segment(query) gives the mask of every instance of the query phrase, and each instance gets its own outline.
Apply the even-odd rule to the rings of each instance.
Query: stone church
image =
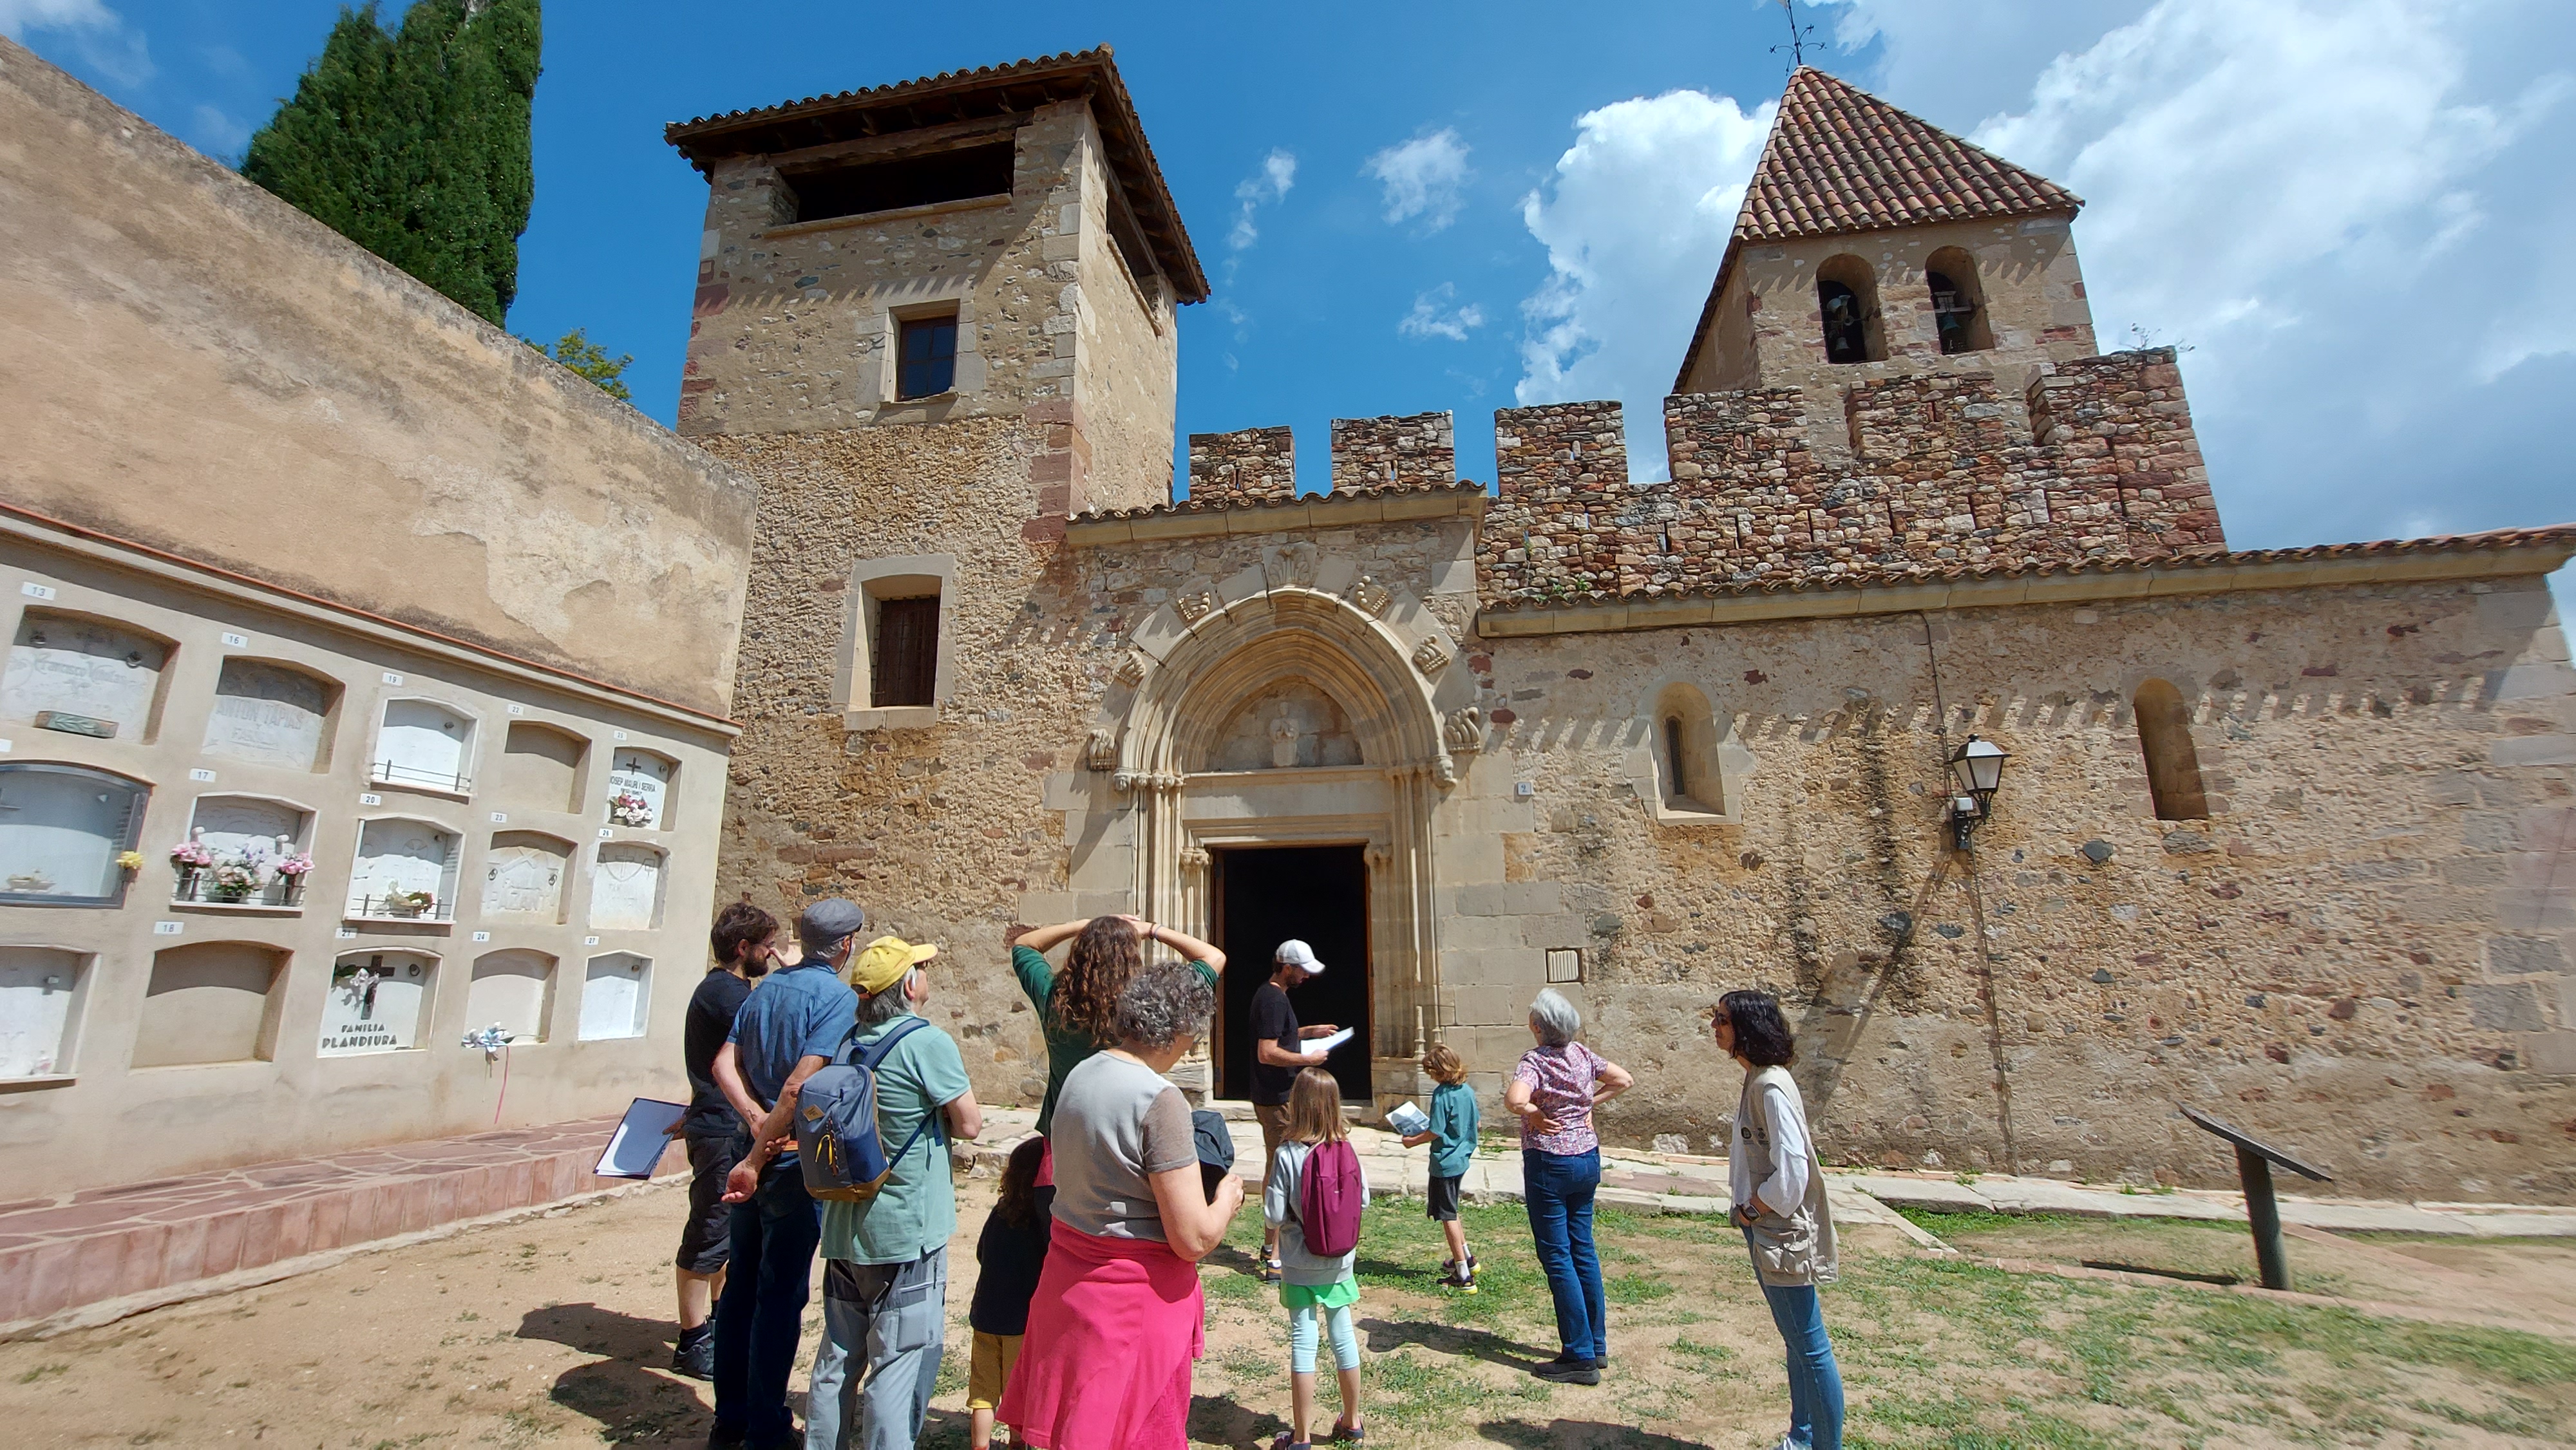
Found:
[[[1632,470],[1618,403],[1566,402],[1495,413],[1496,480],[1458,478],[1450,413],[1334,421],[1328,493],[1296,494],[1290,429],[1193,436],[1175,477],[1176,314],[1210,285],[1106,49],[891,84],[672,125],[667,136],[710,186],[679,430],[760,486],[717,889],[783,907],[846,893],[892,930],[942,945],[933,1015],[962,1038],[982,1096],[1035,1100],[1043,1056],[1004,952],[1015,926],[1129,910],[1217,939],[1236,962],[1198,1084],[1220,1099],[1245,1092],[1242,1007],[1280,937],[1305,937],[1330,966],[1300,1010],[1361,1031],[1333,1061],[1350,1097],[1384,1107],[1421,1091],[1415,1054],[1445,1039],[1493,1091],[1525,1047],[1528,999],[1553,984],[1579,1002],[1591,1042],[1640,1081],[1604,1118],[1613,1140],[1706,1152],[1723,1143],[1737,1078],[1706,1038],[1715,995],[1758,983],[1791,1001],[1803,1036],[1799,1071],[1831,1160],[2205,1183],[2232,1176],[2227,1150],[2176,1114],[2194,1104],[2330,1165],[2343,1192],[2575,1199],[2576,685],[2543,578],[2576,551],[2576,527],[2248,552],[2227,544],[2172,351],[2102,352],[2086,305],[2072,193],[1812,68],[1795,72],[1662,413],[1668,468]],[[1990,795],[1953,767],[1972,742],[2008,753]]]

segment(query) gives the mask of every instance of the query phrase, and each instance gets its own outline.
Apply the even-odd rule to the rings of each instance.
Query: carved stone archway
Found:
[[[1437,927],[1432,810],[1457,775],[1426,673],[1446,664],[1450,646],[1437,635],[1415,643],[1341,596],[1292,584],[1219,605],[1210,598],[1170,619],[1179,636],[1140,674],[1113,731],[1116,786],[1133,801],[1136,910],[1205,934],[1213,913],[1207,870],[1209,845],[1294,844],[1334,838],[1362,842],[1370,870],[1373,1060],[1382,1095],[1411,1091],[1412,1060],[1437,1022]],[[1335,768],[1216,773],[1200,769],[1241,704],[1276,681],[1294,676],[1319,686],[1345,711],[1365,764]],[[1244,797],[1325,779],[1350,787],[1351,810],[1193,820],[1192,801]]]

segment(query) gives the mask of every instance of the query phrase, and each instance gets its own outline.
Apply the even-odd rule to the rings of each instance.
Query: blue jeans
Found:
[[[1845,1409],[1843,1387],[1834,1353],[1823,1321],[1819,1293],[1813,1285],[1777,1286],[1762,1281],[1757,1277],[1785,1346],[1787,1375],[1792,1400],[1789,1440],[1816,1450],[1840,1450]]]
[[[1524,1196],[1538,1257],[1549,1282],[1564,1359],[1591,1360],[1607,1358],[1606,1304],[1601,1271],[1592,1231],[1594,1199],[1601,1177],[1598,1149],[1575,1155],[1558,1155],[1524,1148]]]
[[[743,1434],[754,1447],[785,1440],[794,1430],[786,1396],[801,1333],[801,1315],[810,1295],[812,1266],[820,1234],[820,1207],[804,1190],[800,1166],[770,1167],[753,1198],[732,1208],[730,1269],[715,1318],[714,1370],[715,1422],[719,1430]]]
[[[805,1443],[807,1450],[911,1450],[922,1430],[944,1353],[947,1250],[944,1244],[911,1263],[875,1265],[826,1260],[825,1332],[812,1369]]]

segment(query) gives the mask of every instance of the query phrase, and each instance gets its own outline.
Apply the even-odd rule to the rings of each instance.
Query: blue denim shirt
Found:
[[[833,1057],[855,1026],[857,995],[822,958],[812,957],[794,966],[772,972],[746,997],[737,1012],[729,1039],[736,1047],[739,1068],[753,1095],[764,1105],[773,1105],[799,1060],[807,1056]]]

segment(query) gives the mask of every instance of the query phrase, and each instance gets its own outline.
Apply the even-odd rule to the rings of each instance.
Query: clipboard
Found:
[[[612,1134],[592,1172],[599,1178],[649,1179],[672,1139],[667,1131],[682,1120],[688,1111],[687,1105],[640,1097],[635,1098]]]

